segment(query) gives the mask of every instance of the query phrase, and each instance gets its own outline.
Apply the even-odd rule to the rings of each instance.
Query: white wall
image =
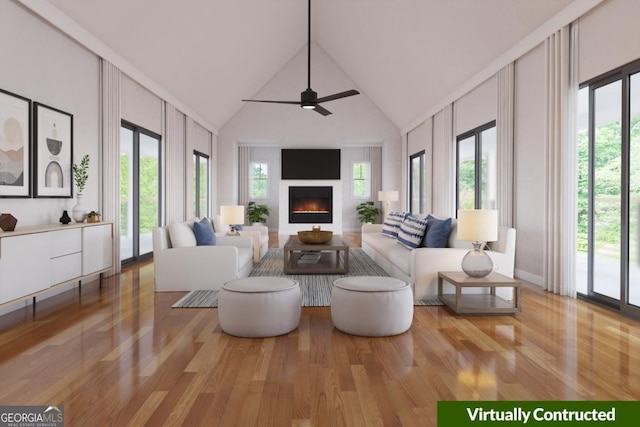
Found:
[[[0,82],[0,88],[58,109],[73,115],[74,122],[73,151],[74,162],[78,163],[84,154],[90,154],[89,178],[84,193],[84,201],[88,208],[100,211],[100,185],[101,167],[99,143],[99,59],[75,42],[43,22],[19,5],[11,1],[1,1],[0,6]],[[71,210],[77,201],[69,198],[49,199],[42,198],[20,199],[0,198],[0,212],[13,214],[18,220],[18,227],[58,222],[63,210]]]
[[[237,199],[237,145],[242,144],[257,147],[261,145],[283,148],[342,148],[352,146],[383,145],[383,167],[382,188],[401,188],[401,140],[399,131],[365,94],[322,104],[334,114],[327,116],[305,110],[296,105],[246,103],[220,130],[218,140],[218,176],[225,178],[218,183],[218,204],[235,203]],[[247,98],[298,101],[302,92],[307,86],[306,46],[288,63],[254,96],[247,94]],[[312,66],[311,85],[320,97],[351,89],[358,89],[355,84],[315,42],[312,46]],[[268,204],[272,211],[277,197]]]
[[[607,0],[579,19],[579,67],[578,71],[579,81],[583,82],[634,60],[640,58],[640,26],[638,20],[640,13],[640,2],[636,0]]]
[[[121,80],[121,114],[123,119],[129,122],[145,129],[159,134],[163,134],[162,123],[162,100],[158,97],[134,81],[128,76],[123,74]]]
[[[496,119],[497,115],[497,79],[495,75],[459,99],[455,101],[454,108],[454,120],[455,126],[454,137],[488,123]]]

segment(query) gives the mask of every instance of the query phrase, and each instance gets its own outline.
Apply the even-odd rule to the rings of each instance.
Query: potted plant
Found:
[[[87,222],[89,223],[93,223],[100,222],[101,218],[101,214],[100,213],[93,210],[86,215]]]
[[[76,222],[84,222],[87,210],[82,203],[83,193],[88,179],[89,155],[85,154],[78,165],[74,163],[72,168],[73,172],[74,182],[77,190],[76,195],[77,199],[77,203],[72,210],[72,216]]]
[[[268,215],[271,213],[267,205],[261,204],[257,204],[253,201],[248,203],[246,211],[249,222],[253,224],[260,223],[264,224]]]
[[[356,209],[358,220],[362,223],[374,223],[378,217],[380,213],[380,209],[374,206],[374,201],[366,201],[368,202],[363,202],[357,205]]]

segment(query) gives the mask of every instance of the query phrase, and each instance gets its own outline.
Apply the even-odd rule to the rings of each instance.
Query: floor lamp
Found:
[[[384,215],[385,219],[389,213],[391,209],[391,202],[398,201],[399,199],[399,192],[396,190],[389,190],[385,191],[378,191],[378,201],[385,202],[385,206]]]

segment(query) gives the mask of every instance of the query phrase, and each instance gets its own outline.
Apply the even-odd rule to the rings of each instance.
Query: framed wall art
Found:
[[[49,197],[72,198],[72,170],[73,148],[73,115],[36,102],[34,108],[35,135],[33,175],[34,183],[34,197]]]
[[[0,89],[0,197],[31,197],[30,169],[31,151],[30,121],[31,115],[31,100]]]

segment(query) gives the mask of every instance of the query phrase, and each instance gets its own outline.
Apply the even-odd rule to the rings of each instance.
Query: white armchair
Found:
[[[268,227],[261,225],[255,225],[247,226],[245,225],[240,233],[241,236],[246,236],[251,238],[253,242],[253,258],[254,262],[259,262],[267,252],[269,247],[269,240]],[[215,215],[212,219],[214,230],[218,235],[227,233],[229,230],[229,225],[221,223],[219,215]]]

